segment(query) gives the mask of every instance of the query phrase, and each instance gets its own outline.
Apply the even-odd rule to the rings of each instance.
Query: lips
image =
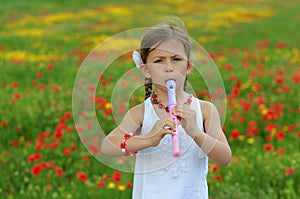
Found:
[[[176,79],[174,78],[168,78],[164,81],[167,82],[168,80],[172,80],[176,81]]]

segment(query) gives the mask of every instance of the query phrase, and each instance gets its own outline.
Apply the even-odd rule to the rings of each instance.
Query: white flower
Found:
[[[140,66],[143,62],[141,58],[141,56],[139,52],[135,50],[134,50],[132,55],[133,59],[134,62],[137,68],[140,69]]]

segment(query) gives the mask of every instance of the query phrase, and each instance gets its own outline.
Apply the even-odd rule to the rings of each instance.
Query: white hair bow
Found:
[[[144,63],[143,62],[140,54],[138,51],[134,50],[132,56],[134,62],[137,68],[140,69],[140,65]]]

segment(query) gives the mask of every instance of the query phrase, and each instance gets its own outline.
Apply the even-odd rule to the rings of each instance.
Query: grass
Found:
[[[72,94],[75,78],[82,62],[91,50],[105,39],[118,33],[129,29],[154,25],[162,16],[173,15],[181,17],[186,24],[191,37],[202,44],[217,64],[224,82],[227,96],[227,108],[224,129],[232,147],[233,159],[228,167],[220,167],[210,162],[208,179],[210,197],[215,199],[230,198],[292,199],[300,196],[299,167],[300,153],[299,98],[299,65],[300,61],[298,27],[300,16],[298,12],[300,4],[296,1],[231,1],[197,2],[165,1],[163,4],[157,1],[151,1],[151,7],[145,1],[133,2],[128,0],[122,3],[115,1],[75,1],[23,1],[15,2],[3,0],[1,4],[0,51],[0,142],[0,173],[2,177],[0,184],[0,198],[131,198],[132,173],[120,172],[96,160],[99,156],[88,150],[78,135],[72,116]],[[102,97],[103,101],[96,103],[98,119],[106,134],[117,124],[112,120],[110,96],[118,80],[134,66],[128,55],[123,55],[112,63],[95,89],[96,97]],[[205,92],[207,88],[201,77],[196,72],[189,77],[191,85],[201,85],[193,88],[200,98],[210,100],[210,96]],[[143,92],[141,87],[131,98],[131,105],[142,101]],[[127,45],[128,41],[120,41],[119,45]],[[99,143],[95,139],[94,151]],[[83,123],[88,127],[89,123]]]

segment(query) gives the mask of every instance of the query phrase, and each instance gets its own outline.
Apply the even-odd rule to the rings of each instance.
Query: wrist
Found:
[[[122,153],[126,156],[135,156],[137,152],[129,152],[127,149],[127,141],[133,137],[134,136],[136,135],[133,133],[127,133],[125,134],[124,135],[120,144],[120,146]]]
[[[193,135],[193,138],[196,143],[202,143],[202,142],[204,138],[203,137],[205,136],[203,132],[198,128],[197,128]]]
[[[146,147],[144,148],[152,147],[156,146],[155,143],[154,137],[150,135],[144,135],[146,136],[141,136],[141,141],[142,139],[143,145]]]

